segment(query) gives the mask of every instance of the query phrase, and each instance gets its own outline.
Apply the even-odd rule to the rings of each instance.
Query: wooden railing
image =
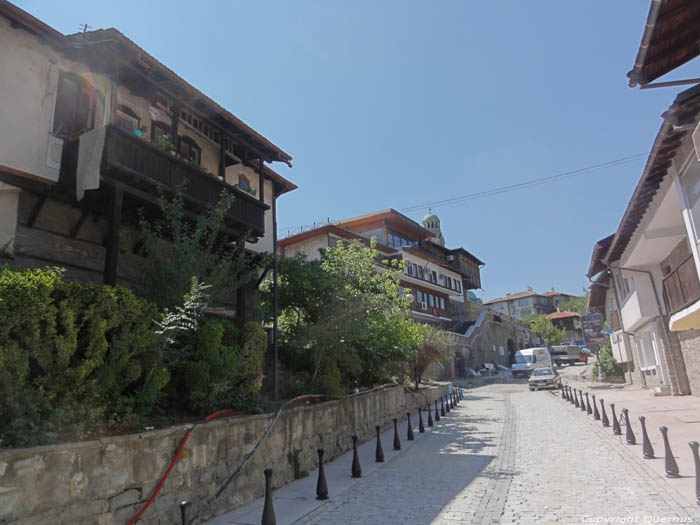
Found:
[[[668,314],[671,315],[679,311],[700,299],[700,282],[692,255],[684,260],[680,265],[663,278],[663,294]]]
[[[173,192],[184,184],[183,198],[196,206],[204,208],[219,201],[222,192],[235,195],[235,200],[227,214],[227,222],[233,222],[256,235],[264,235],[264,213],[268,207],[258,199],[175,157],[144,140],[115,126],[109,126],[106,136],[101,171],[129,185],[135,185],[157,197],[157,191],[153,193],[154,188],[159,185],[169,192]]]

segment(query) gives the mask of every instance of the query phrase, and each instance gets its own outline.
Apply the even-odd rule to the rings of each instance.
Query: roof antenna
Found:
[[[88,30],[89,28],[90,30],[93,28],[86,23],[84,24],[80,24],[79,27],[82,31],[82,33],[86,33]]]

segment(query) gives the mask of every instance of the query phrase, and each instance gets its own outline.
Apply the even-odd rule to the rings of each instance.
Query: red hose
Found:
[[[184,436],[177,451],[168,468],[158,484],[156,488],[146,503],[136,515],[129,521],[128,525],[132,525],[136,523],[153,502],[165,482],[180,456],[185,445],[189,438],[191,432],[189,429]]]
[[[176,453],[158,484],[146,503],[141,509],[128,523],[128,525],[133,525],[138,522],[141,517],[154,501],[178,460],[192,432],[197,424],[195,424],[192,428],[186,432],[178,448]],[[204,421],[208,421],[220,415],[233,412],[231,409],[224,409],[213,413],[206,417]],[[305,396],[300,396],[291,401],[295,402],[305,401],[322,397],[316,394]],[[396,386],[392,383],[363,392],[357,394],[364,394],[375,391],[382,390]],[[331,397],[353,397],[351,396],[328,396]]]
[[[149,499],[137,514],[129,521],[128,525],[135,525],[141,517],[154,501],[178,460],[191,434],[191,430],[195,429],[193,425],[192,429],[188,430],[184,436],[176,452],[167,469]],[[215,412],[206,417],[204,421],[208,421],[220,415],[233,412],[231,409],[226,409]]]

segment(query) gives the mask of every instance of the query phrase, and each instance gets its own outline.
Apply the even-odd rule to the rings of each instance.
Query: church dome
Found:
[[[431,212],[430,212],[426,215],[425,215],[422,221],[424,223],[428,221],[438,220],[439,222],[439,217],[435,214]]]

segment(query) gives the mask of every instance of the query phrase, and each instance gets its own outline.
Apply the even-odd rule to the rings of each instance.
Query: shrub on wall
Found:
[[[188,355],[173,383],[174,386],[182,385],[188,411],[204,415],[223,408],[242,408],[249,397],[259,391],[262,383],[262,363],[267,344],[267,337],[263,329],[256,323],[248,322],[239,330],[232,323],[223,320],[209,319],[204,322],[198,330],[192,333],[184,343],[188,348]]]
[[[21,270],[0,266],[0,446],[28,446],[84,437],[90,433],[117,424],[126,429],[158,415],[170,417],[207,413],[224,408],[241,408],[261,387],[263,358],[267,345],[267,335],[257,323],[248,323],[239,329],[228,321],[206,318],[202,313],[208,296],[203,291],[208,287],[194,279],[182,305],[173,311],[160,312],[154,304],[121,287],[63,282],[60,269]]]
[[[5,266],[0,269],[0,437],[3,445],[31,445],[50,441],[63,434],[82,436],[95,427],[118,420],[135,411],[147,412],[162,387],[167,383],[168,375],[161,362],[162,344],[150,328],[159,311],[153,304],[138,298],[125,288],[63,282],[60,270],[18,270]]]

